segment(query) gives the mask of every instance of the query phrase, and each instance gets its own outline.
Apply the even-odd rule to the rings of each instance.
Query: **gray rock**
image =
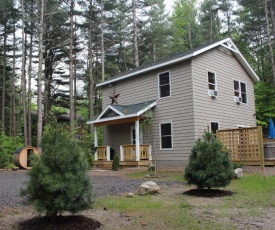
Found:
[[[243,176],[243,169],[241,168],[237,168],[234,170],[235,178],[242,178]]]
[[[129,193],[125,196],[128,198],[132,198],[136,196],[134,194],[130,192],[131,193]]]
[[[139,188],[138,190],[138,194],[140,195],[153,194],[160,193],[160,188],[155,182],[151,181],[147,181],[147,182],[142,183]]]

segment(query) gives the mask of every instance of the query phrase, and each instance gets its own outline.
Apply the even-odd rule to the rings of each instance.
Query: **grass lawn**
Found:
[[[169,188],[165,186],[161,187],[161,194],[153,196],[136,196],[133,198],[128,198],[124,195],[118,196],[111,196],[96,200],[95,208],[98,209],[105,207],[109,210],[118,211],[123,213],[131,219],[131,225],[122,229],[140,229],[140,225],[147,229],[242,229],[271,229],[275,220],[275,176],[265,176],[257,174],[251,174],[237,180],[233,180],[230,185],[223,189],[235,192],[232,196],[209,198],[187,196],[182,193],[194,187],[187,186],[182,183],[182,185],[176,185]],[[183,175],[179,172],[159,172],[163,177],[157,179],[153,179],[154,181],[161,180],[183,181]],[[134,179],[144,178],[149,172],[136,172],[128,175],[129,178]]]

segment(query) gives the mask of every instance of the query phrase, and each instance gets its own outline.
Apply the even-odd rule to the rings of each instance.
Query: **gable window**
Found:
[[[246,84],[243,82],[236,80],[234,80],[234,94],[235,98],[239,98],[239,102],[245,103],[245,104],[247,103],[247,99]]]
[[[161,149],[172,149],[172,124],[170,123],[162,123],[164,124],[160,124],[160,138]]]
[[[170,88],[170,73],[168,72],[163,73],[159,74],[159,96],[160,98],[169,97],[171,95]]]
[[[208,71],[208,89],[211,90],[217,90],[216,74],[213,72]]]
[[[214,133],[215,137],[216,135],[217,130],[219,130],[219,123],[217,122],[210,122],[211,128],[211,132]]]

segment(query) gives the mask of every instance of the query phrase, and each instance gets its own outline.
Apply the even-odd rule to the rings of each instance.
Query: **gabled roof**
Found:
[[[107,106],[98,116],[93,118],[86,123],[88,124],[93,124],[105,122],[118,120],[128,118],[138,117],[142,114],[156,105],[156,100],[152,100],[150,101],[144,102],[136,104],[130,105],[114,105],[112,104]]]
[[[222,40],[215,42],[190,50],[186,52],[175,55],[168,58],[162,59],[154,62],[150,64],[146,64],[129,71],[129,72],[122,74],[119,75],[115,77],[97,84],[96,87],[99,87],[111,84],[115,82],[119,81],[150,71],[183,61],[190,59],[203,53],[219,46],[222,46],[232,51],[235,56],[254,82],[260,81],[257,75],[251,67],[238,49],[230,38],[227,38]]]

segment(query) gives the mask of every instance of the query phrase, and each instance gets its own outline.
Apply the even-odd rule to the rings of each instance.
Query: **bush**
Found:
[[[112,170],[117,171],[118,171],[120,166],[119,163],[119,158],[118,154],[115,154],[114,157],[112,164]]]
[[[0,168],[9,168],[9,164],[10,166],[12,162],[12,156],[15,150],[18,148],[23,146],[23,142],[21,138],[19,137],[9,137],[3,133],[1,133],[0,136]]]
[[[55,124],[47,126],[44,132],[41,143],[42,151],[41,158],[35,158],[32,162],[32,168],[29,172],[30,180],[26,183],[26,188],[22,190],[21,195],[27,197],[27,203],[32,204],[39,213],[44,213],[54,220],[57,215],[65,211],[75,213],[88,208],[91,208],[94,202],[94,196],[92,192],[92,183],[87,174],[88,166],[80,147],[75,140],[72,140],[68,132],[62,129]]]
[[[196,185],[198,189],[208,188],[209,189],[212,187],[224,187],[228,185],[233,178],[234,173],[233,172],[232,163],[230,159],[228,151],[224,148],[222,144],[219,140],[215,138],[214,134],[208,131],[205,131],[202,139],[198,139],[193,149],[189,159],[189,163],[185,170],[184,178],[186,179],[188,184],[192,184]]]

